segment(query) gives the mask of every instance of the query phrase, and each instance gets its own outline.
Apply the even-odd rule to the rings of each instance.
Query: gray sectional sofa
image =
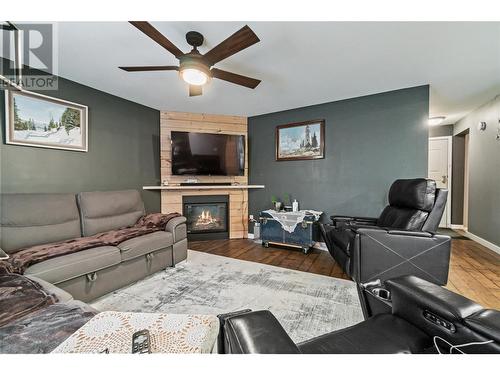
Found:
[[[72,194],[1,194],[0,231],[0,246],[6,253],[13,253],[20,249],[40,244],[52,243],[95,234],[133,225],[145,212],[144,204],[138,191],[134,190],[94,192],[83,192],[76,195]],[[26,270],[25,275],[39,278],[57,286],[69,293],[76,299],[87,302],[181,261],[187,258],[187,238],[185,217],[178,217],[170,220],[164,231],[160,231],[127,240],[115,246],[101,246],[54,258],[32,265]]]

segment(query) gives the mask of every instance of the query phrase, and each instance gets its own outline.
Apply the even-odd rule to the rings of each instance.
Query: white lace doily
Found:
[[[262,211],[272,216],[273,219],[279,222],[284,230],[290,233],[293,233],[297,225],[303,221],[306,216],[310,215],[314,215],[317,221],[323,212],[319,211],[311,210],[302,210],[295,212],[278,212],[270,209],[271,210]]]

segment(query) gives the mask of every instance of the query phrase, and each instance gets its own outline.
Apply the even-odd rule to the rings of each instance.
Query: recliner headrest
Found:
[[[402,207],[420,210],[430,212],[432,209],[435,201],[436,189],[436,182],[433,180],[422,178],[418,178],[416,179],[398,179],[392,184],[389,193],[389,204],[392,206]]]

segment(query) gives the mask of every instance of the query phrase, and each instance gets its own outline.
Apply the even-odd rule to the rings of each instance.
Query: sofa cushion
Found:
[[[432,344],[431,338],[414,326],[402,319],[390,314],[380,314],[351,327],[329,333],[298,344],[300,351],[305,354],[387,354],[410,353],[418,353]]]
[[[8,253],[12,253],[17,250],[35,245],[62,241],[81,236],[80,221],[75,195],[71,194],[2,194],[0,204],[1,208],[0,213],[0,247]]]
[[[471,315],[465,318],[465,325],[471,328],[475,331],[481,334],[490,339],[500,342],[500,310],[486,309],[488,310],[482,310]]]
[[[57,257],[33,265],[26,269],[25,274],[34,276],[55,284],[97,271],[121,263],[120,251],[117,247],[109,246],[101,246]]]
[[[123,261],[133,259],[137,257],[145,255],[152,252],[172,246],[173,242],[173,235],[169,232],[160,231],[133,238],[125,241],[117,245],[121,252],[121,257]]]
[[[391,228],[414,231],[420,231],[425,223],[429,214],[428,212],[412,209],[388,206],[383,210],[376,224],[380,227]]]
[[[77,195],[78,204],[82,221],[82,234],[85,236],[91,236],[95,234],[134,225],[140,217],[145,214],[145,210],[143,201],[139,192],[135,190],[127,190],[125,191],[91,192],[82,192]]]

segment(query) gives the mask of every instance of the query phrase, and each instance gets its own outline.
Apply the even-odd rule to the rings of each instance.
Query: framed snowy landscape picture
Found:
[[[10,144],[87,152],[88,148],[88,110],[87,106],[58,99],[35,93],[23,91],[5,91],[6,107],[6,143]]]
[[[324,158],[324,144],[325,120],[314,120],[305,122],[295,123],[277,126],[276,131],[276,161],[295,160],[302,160],[319,159]]]

